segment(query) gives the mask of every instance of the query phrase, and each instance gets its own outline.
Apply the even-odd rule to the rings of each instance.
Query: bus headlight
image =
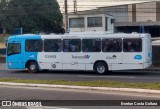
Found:
[[[12,64],[10,61],[9,63],[8,63],[10,67]]]

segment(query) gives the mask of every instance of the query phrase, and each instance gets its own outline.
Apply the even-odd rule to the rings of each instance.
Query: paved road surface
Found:
[[[0,86],[0,100],[75,100],[116,100],[141,100],[160,100],[160,96],[158,95],[145,94],[129,93],[110,92],[109,91],[99,92],[98,91],[94,92],[89,90],[78,90],[60,89],[48,88],[50,89],[38,88],[20,87],[2,86]],[[22,107],[25,109],[49,109],[59,109],[63,108],[70,109],[105,109],[106,107],[107,106],[103,106],[99,107],[97,103],[97,106],[89,106],[85,107],[79,106],[75,107],[71,106],[53,106],[52,108],[46,107],[41,108],[29,107]],[[132,107],[134,106],[120,106],[118,107],[112,106],[106,108],[109,109],[136,109]],[[152,107],[145,107],[145,109],[152,109]],[[160,107],[153,107],[153,109],[157,109],[160,108]],[[137,107],[137,109],[144,109],[141,107]],[[17,109],[19,108],[14,108]]]
[[[127,71],[111,72],[110,74],[104,75],[98,75],[93,72],[75,71],[45,71],[37,73],[28,73],[27,71],[23,70],[6,70],[5,68],[5,64],[0,64],[0,78],[12,78],[25,79],[29,79],[46,80],[60,80],[77,81],[85,81],[102,80],[112,80],[117,81],[134,82],[160,82],[160,71]]]
[[[148,94],[128,93],[124,92],[126,93],[113,92],[107,91],[101,91],[83,90],[78,90],[64,89],[46,88],[28,87],[4,86],[0,86],[0,100],[148,100],[152,99],[153,100],[160,99],[160,96],[152,94]]]

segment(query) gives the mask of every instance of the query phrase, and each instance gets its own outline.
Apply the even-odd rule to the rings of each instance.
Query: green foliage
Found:
[[[7,30],[8,31],[13,28],[20,28],[22,27],[25,32],[30,32],[34,33],[38,31],[40,32],[55,33],[59,33],[62,27],[62,15],[60,11],[58,2],[55,0],[11,0],[11,1],[7,3],[4,1],[0,3],[0,18],[1,26]]]
[[[67,85],[82,86],[98,87],[105,87],[120,88],[133,88],[148,89],[160,90],[160,83],[156,83],[156,82],[151,83],[135,82],[127,82],[111,81],[98,80],[96,81],[80,81],[76,82],[72,81],[58,80],[30,80],[22,79],[18,79],[12,78],[14,79],[8,78],[0,78],[0,82],[7,82],[22,83],[40,84],[47,84],[62,85]]]

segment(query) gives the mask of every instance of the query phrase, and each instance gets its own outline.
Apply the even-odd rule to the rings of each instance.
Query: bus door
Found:
[[[57,53],[47,52],[42,52],[38,53],[38,62],[40,66],[41,69],[46,69],[55,70],[53,69],[57,70],[55,69],[60,70],[62,69],[62,52]]]
[[[106,62],[110,65],[112,65],[112,69],[114,69],[114,70],[118,68],[120,64],[122,64],[122,39],[120,38],[106,38],[108,39],[103,39],[102,42],[102,49],[103,53],[105,56],[104,55]],[[117,65],[118,63],[119,65]]]
[[[13,68],[18,69],[16,68],[20,69],[24,69],[25,67],[24,58],[24,54],[23,56],[24,48],[23,50],[24,46],[24,42],[21,40],[16,39],[16,42],[15,40],[13,41],[9,41],[7,47],[7,65],[9,69],[15,69]]]
[[[63,69],[67,69],[70,70],[68,69],[77,70],[85,70],[84,57],[82,52],[81,54],[81,39],[64,39],[63,42]]]
[[[143,55],[144,57],[142,50],[142,46],[143,48],[142,44],[143,44],[142,42],[143,38],[124,38],[123,41],[123,64],[138,64],[143,63]]]
[[[39,53],[39,62],[42,70],[43,69],[52,69],[50,70],[58,69],[62,69],[62,43],[61,39],[44,39],[44,51]]]

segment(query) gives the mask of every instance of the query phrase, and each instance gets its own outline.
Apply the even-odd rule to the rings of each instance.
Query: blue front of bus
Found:
[[[26,67],[26,62],[31,59],[37,61],[37,57],[38,53],[36,52],[26,52],[25,49],[25,40],[28,39],[40,39],[40,36],[34,36],[36,35],[31,36],[27,36],[19,35],[17,36],[10,36],[8,40],[7,47],[6,60],[6,64],[8,69],[25,69]]]

